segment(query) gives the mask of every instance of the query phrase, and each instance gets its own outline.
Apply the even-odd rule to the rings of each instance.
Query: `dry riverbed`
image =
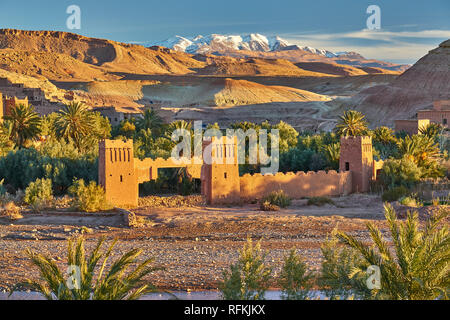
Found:
[[[175,290],[191,290],[216,289],[225,268],[238,259],[238,251],[249,236],[253,239],[262,239],[262,247],[268,250],[267,262],[274,267],[275,274],[279,273],[284,255],[292,248],[296,248],[303,256],[311,269],[318,269],[322,258],[320,250],[321,244],[332,230],[337,227],[364,240],[369,239],[365,224],[372,220],[386,233],[382,203],[379,197],[358,194],[334,199],[336,205],[314,206],[306,206],[306,200],[296,200],[289,208],[274,212],[261,212],[256,204],[233,207],[210,207],[200,206],[173,208],[159,207],[141,207],[133,210],[143,226],[136,228],[127,228],[113,219],[113,223],[96,223],[89,219],[64,220],[46,217],[45,214],[31,218],[0,224],[0,288],[4,289],[26,278],[39,278],[38,270],[32,266],[24,251],[27,247],[52,258],[64,268],[66,260],[67,239],[83,233],[87,241],[88,250],[94,246],[99,237],[105,236],[110,240],[119,238],[114,257],[133,248],[141,248],[143,252],[142,259],[151,256],[155,258],[155,264],[166,268],[149,276],[149,280],[161,288]]]

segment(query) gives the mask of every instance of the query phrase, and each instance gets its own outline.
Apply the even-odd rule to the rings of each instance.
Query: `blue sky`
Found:
[[[112,0],[108,1],[98,0],[60,0],[20,1],[0,0],[0,28],[13,28],[31,30],[49,30],[72,31],[88,36],[108,39],[125,42],[157,42],[175,35],[190,36],[212,34],[237,34],[260,33],[267,35],[278,35],[294,43],[336,51],[356,51],[367,57],[402,63],[412,63],[443,41],[450,38],[450,0],[407,1],[403,0],[370,1],[362,0],[339,0],[334,1],[314,0],[221,0],[182,0],[160,1],[150,0]],[[366,31],[366,21],[369,16],[366,12],[368,5],[378,5],[381,10],[381,31]],[[67,13],[66,8],[73,3],[81,8],[81,30],[68,30],[66,26]]]

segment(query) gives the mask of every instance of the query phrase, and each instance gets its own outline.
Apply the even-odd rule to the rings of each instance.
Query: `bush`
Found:
[[[281,208],[279,206],[272,204],[269,201],[265,201],[260,203],[260,210],[263,211],[277,211]]]
[[[52,181],[49,179],[37,179],[33,182],[31,182],[25,190],[24,202],[32,206],[36,209],[43,205],[52,199],[53,195],[52,186]]]
[[[307,204],[308,205],[322,206],[326,204],[328,204],[335,205],[334,201],[328,197],[312,197],[308,199]]]
[[[219,286],[223,299],[228,300],[263,300],[268,287],[268,283],[272,271],[264,262],[267,253],[263,253],[260,247],[260,241],[254,247],[251,240],[249,238],[241,251],[240,249],[240,256],[238,262],[230,267],[230,272],[224,271],[223,275],[224,280]]]
[[[0,216],[5,216],[12,220],[15,220],[23,218],[23,217],[20,213],[20,207],[16,206],[14,202],[10,201],[11,202],[7,202],[0,210]]]
[[[311,296],[311,289],[313,285],[314,275],[307,271],[307,265],[302,260],[300,256],[296,254],[295,250],[292,249],[289,255],[285,257],[284,262],[280,276],[279,284],[282,290],[281,297],[284,300],[305,300]]]
[[[266,196],[261,199],[261,203],[269,202],[267,203],[283,208],[284,208],[290,205],[291,203],[291,199],[285,194],[283,190],[278,190],[280,191],[275,191]]]
[[[398,200],[400,204],[411,207],[421,207],[422,205],[422,204],[419,200],[414,197],[410,196],[405,196],[403,197],[402,197]]]
[[[395,187],[391,189],[386,190],[382,195],[382,200],[385,202],[389,202],[396,201],[402,197],[403,197],[409,194],[410,192],[407,188],[403,186],[398,186],[400,187]]]
[[[414,161],[407,157],[398,160],[396,159],[392,159],[385,161],[381,170],[380,177],[383,185],[387,188],[392,188],[398,186],[411,187],[415,185],[420,179],[422,175],[422,171],[414,162]]]
[[[87,186],[82,178],[78,180],[75,180],[71,187],[69,189],[69,194],[74,197],[75,205],[78,210],[86,212],[94,212],[111,209],[111,206],[107,203],[105,194],[104,189],[96,184],[93,180]]]
[[[65,144],[63,146],[58,143],[51,145],[45,143],[41,147],[41,152],[34,149],[21,149],[9,153],[4,157],[0,157],[0,177],[4,177],[5,184],[9,185],[15,190],[21,189],[23,190],[32,182],[39,178],[51,179],[54,190],[54,194],[64,194],[75,178],[85,179],[85,181],[96,180],[98,175],[98,171],[97,158],[92,155],[83,155],[69,150],[69,146]]]

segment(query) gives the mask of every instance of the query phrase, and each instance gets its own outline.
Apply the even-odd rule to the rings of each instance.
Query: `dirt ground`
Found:
[[[371,220],[386,232],[381,199],[376,196],[355,194],[347,197],[334,198],[335,205],[327,205],[320,207],[306,205],[306,200],[295,200],[289,208],[274,212],[262,212],[256,204],[230,207],[203,207],[157,208],[142,207],[132,210],[144,225],[138,228],[128,228],[121,224],[116,215],[104,215],[96,220],[90,214],[83,218],[78,215],[63,219],[55,214],[41,214],[11,222],[0,222],[0,288],[4,289],[26,278],[36,278],[40,276],[25,254],[24,249],[29,248],[53,258],[62,268],[66,268],[66,259],[67,239],[83,233],[87,240],[88,250],[93,247],[99,237],[106,236],[108,241],[119,237],[115,257],[133,248],[141,248],[143,252],[141,259],[153,256],[156,264],[166,269],[153,274],[148,278],[161,289],[186,290],[216,289],[222,277],[222,272],[238,259],[238,252],[248,237],[257,240],[261,239],[262,247],[268,251],[267,262],[274,267],[275,275],[279,273],[284,255],[292,248],[296,248],[306,261],[311,269],[318,269],[322,258],[320,250],[321,244],[335,227],[348,232],[363,240],[369,240],[365,224]]]

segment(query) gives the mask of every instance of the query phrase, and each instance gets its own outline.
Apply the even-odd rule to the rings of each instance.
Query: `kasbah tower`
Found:
[[[368,136],[350,136],[346,137],[341,137],[340,161],[339,170],[342,171],[352,171],[352,192],[368,192],[370,188],[370,182],[373,177],[373,161],[372,138]]]
[[[99,142],[99,184],[104,187],[107,200],[114,205],[138,206],[138,178],[135,170],[133,150],[133,140],[126,141],[118,140],[103,140]]]

